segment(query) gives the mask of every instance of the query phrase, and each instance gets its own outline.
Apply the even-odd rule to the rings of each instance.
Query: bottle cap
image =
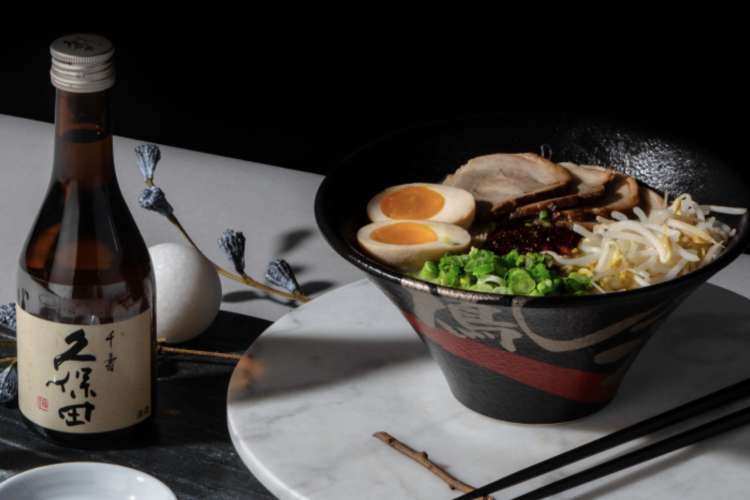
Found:
[[[113,62],[114,49],[112,43],[107,39],[98,35],[90,34],[71,34],[59,38],[51,44],[50,49],[52,60],[50,75],[52,84],[57,88],[65,91],[77,93],[89,93],[101,91],[114,86],[115,76]]]

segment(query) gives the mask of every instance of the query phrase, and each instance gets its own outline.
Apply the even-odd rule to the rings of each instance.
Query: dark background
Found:
[[[570,26],[550,16],[515,22],[498,22],[485,26],[456,20],[456,26],[435,27],[427,22],[396,25],[380,21],[364,27],[361,21],[309,26],[269,25],[241,12],[219,16],[204,14],[175,15],[174,11],[90,10],[40,10],[33,14],[6,15],[0,41],[3,70],[0,85],[0,113],[52,122],[54,91],[48,80],[48,44],[59,35],[77,31],[98,32],[115,42],[118,80],[115,90],[115,133],[124,136],[292,168],[324,173],[347,153],[395,129],[469,113],[523,110],[550,111],[566,110],[667,129],[731,158],[738,169],[743,169],[747,127],[745,121],[747,82],[738,43],[730,38],[728,25],[711,34],[679,23],[647,26],[642,22],[616,27],[611,20]]]

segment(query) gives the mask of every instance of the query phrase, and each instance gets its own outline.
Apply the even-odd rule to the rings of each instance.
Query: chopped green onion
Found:
[[[440,271],[436,262],[432,261],[426,261],[422,267],[419,273],[419,278],[426,280],[435,280],[438,276]]]
[[[426,261],[420,270],[411,275],[420,279],[445,286],[480,292],[513,295],[539,296],[556,295],[579,295],[589,293],[592,286],[590,277],[574,271],[564,275],[549,255],[531,252],[522,254],[515,249],[502,256],[488,250],[472,248],[468,253],[457,255],[445,255],[437,261]]]
[[[506,277],[506,280],[510,289],[516,294],[521,295],[527,295],[535,288],[536,284],[533,278],[526,270],[519,268],[514,268],[509,271]]]

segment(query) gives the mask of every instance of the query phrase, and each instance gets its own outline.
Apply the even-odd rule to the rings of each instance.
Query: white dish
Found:
[[[154,477],[134,469],[112,464],[89,462],[71,462],[45,466],[29,470],[12,477],[0,484],[0,500],[174,500],[178,499],[166,485]]]
[[[744,378],[750,361],[750,300],[715,285],[704,285],[667,320],[637,358],[614,401],[602,411],[580,420],[555,425],[522,425],[493,420],[468,410],[454,399],[441,373],[410,326],[374,285],[362,280],[326,294],[288,314],[269,328],[251,348],[252,364],[244,357],[235,369],[230,384],[227,410],[229,431],[237,452],[254,475],[278,498],[299,500],[388,499],[449,499],[458,496],[432,474],[371,436],[375,431],[386,431],[416,449],[427,451],[432,459],[469,484],[480,485]],[[745,428],[566,492],[554,498],[589,500],[746,498],[750,428]],[[743,257],[711,280],[749,296],[750,257]],[[562,476],[560,470],[497,495],[509,499]],[[644,439],[563,470],[568,473],[651,440]]]

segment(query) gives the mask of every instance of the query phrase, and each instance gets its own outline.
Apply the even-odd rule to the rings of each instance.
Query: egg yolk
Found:
[[[371,238],[376,241],[383,243],[399,245],[410,245],[428,243],[433,242],[437,240],[437,235],[433,229],[427,225],[410,222],[403,222],[388,225],[378,228],[371,233]]]
[[[380,207],[383,214],[392,219],[429,219],[441,211],[445,203],[444,197],[440,193],[423,186],[409,186],[387,193],[381,200]]]

